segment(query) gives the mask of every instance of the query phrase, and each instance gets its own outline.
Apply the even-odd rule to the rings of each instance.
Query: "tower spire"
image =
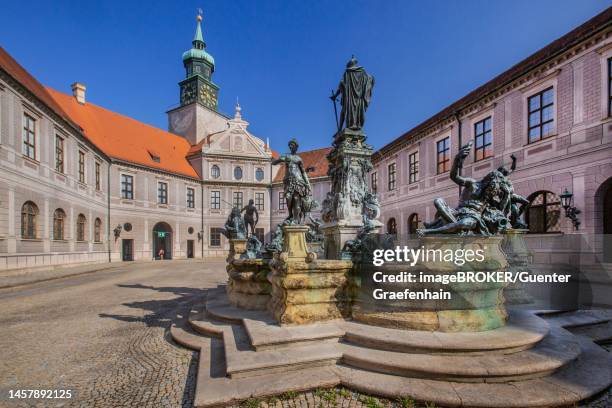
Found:
[[[197,49],[203,50],[206,46],[205,42],[204,42],[202,33],[201,24],[203,18],[202,15],[202,9],[198,9],[198,14],[196,18],[197,22],[196,30],[193,41],[192,42],[194,48]]]

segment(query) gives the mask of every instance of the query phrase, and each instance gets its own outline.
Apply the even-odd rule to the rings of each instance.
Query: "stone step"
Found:
[[[577,340],[572,335],[561,329],[555,329],[543,340],[528,350],[507,354],[488,354],[476,356],[456,353],[452,354],[413,354],[372,349],[351,345],[343,345],[342,362],[346,365],[370,371],[406,377],[462,382],[491,382],[516,381],[546,376],[568,364],[580,355],[581,349]]]
[[[315,344],[322,340],[338,340],[345,334],[344,321],[332,321],[306,325],[294,326],[281,326],[277,324],[272,324],[258,320],[244,319],[243,323],[250,340],[251,345],[257,350],[279,349],[299,345]]]
[[[260,310],[253,310],[241,309],[233,306],[228,302],[224,287],[221,287],[212,289],[208,292],[205,304],[205,308],[206,312],[211,318],[232,323],[241,324],[244,319],[250,319],[275,324],[274,320],[268,312]]]
[[[345,322],[346,332],[344,340],[349,343],[375,349],[409,353],[427,353],[442,354],[455,353],[472,354],[495,353],[509,353],[529,349],[544,338],[548,334],[550,326],[545,320],[527,311],[512,311],[507,325],[497,329],[481,332],[445,333],[385,328],[352,322]]]
[[[191,332],[187,328],[187,323],[183,321],[184,322],[173,323],[170,327],[170,334],[173,340],[178,344],[186,348],[196,351],[200,351],[201,349],[209,340],[205,337],[200,336]]]
[[[577,311],[567,312],[546,316],[546,320],[549,324],[567,328],[573,328],[598,324],[608,323],[612,319],[607,313],[597,310],[579,310]]]

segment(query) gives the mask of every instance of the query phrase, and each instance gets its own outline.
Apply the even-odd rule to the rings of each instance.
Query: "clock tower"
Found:
[[[183,106],[196,103],[217,112],[218,104],[218,95],[219,87],[213,83],[211,78],[215,68],[214,57],[205,51],[206,45],[203,39],[201,26],[202,16],[198,14],[196,31],[192,44],[192,48],[184,52],[182,58],[186,73],[186,78],[179,83],[180,91],[180,105]]]

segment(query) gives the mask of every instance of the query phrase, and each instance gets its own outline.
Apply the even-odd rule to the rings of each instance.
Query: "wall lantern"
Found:
[[[566,217],[572,221],[575,230],[578,230],[581,222],[578,219],[577,215],[582,212],[573,205],[573,193],[569,192],[566,188],[562,194],[560,195],[560,199],[562,207],[564,208]]]
[[[122,230],[122,227],[119,223],[113,230],[115,241],[119,238]]]

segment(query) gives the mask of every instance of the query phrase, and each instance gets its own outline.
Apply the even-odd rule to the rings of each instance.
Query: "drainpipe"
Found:
[[[204,256],[204,219],[203,215],[204,207],[204,185],[203,181],[200,181],[201,189],[201,227],[200,229],[201,237],[200,241],[201,245],[201,257],[203,260]]]
[[[108,249],[107,247],[108,255],[108,262],[111,263],[111,244],[110,227],[111,223],[110,216],[110,208],[111,202],[110,198],[111,190],[110,183],[111,185],[111,175],[110,177],[111,169],[111,164],[110,160],[108,164],[107,175],[107,225],[106,232]]]
[[[462,123],[459,115],[459,111],[458,111],[454,113],[458,126],[458,153],[461,148],[462,146]],[[460,199],[462,191],[462,187],[460,185],[458,191],[459,195],[459,199]],[[461,170],[463,169],[459,169],[458,174],[461,175]]]

